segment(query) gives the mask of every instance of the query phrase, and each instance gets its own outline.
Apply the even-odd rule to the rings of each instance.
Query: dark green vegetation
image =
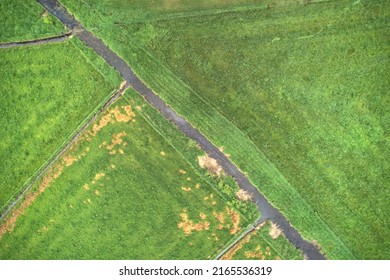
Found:
[[[238,188],[233,184],[216,187],[216,179],[207,175],[205,171],[197,167],[197,155],[203,154],[193,145],[185,141],[181,133],[152,109],[135,92],[131,91],[125,97],[108,108],[61,160],[34,187],[15,213],[23,213],[15,223],[10,218],[2,225],[14,229],[9,233],[4,233],[0,241],[0,259],[204,259],[211,258],[252,221],[247,220],[255,211],[253,204],[234,203],[234,196],[222,195],[221,188]],[[169,143],[170,139],[164,136],[168,130],[172,139],[177,139],[173,148]],[[160,131],[154,129],[162,124],[165,128]]]
[[[149,9],[146,5],[138,4],[143,9],[135,9],[121,1],[94,1],[62,0],[64,4],[89,28],[95,32],[114,50],[127,60],[141,78],[178,112],[186,118],[218,146],[222,146],[235,162],[306,238],[317,241],[329,258],[389,258],[390,244],[388,203],[389,199],[389,149],[390,103],[388,91],[390,71],[389,67],[390,45],[389,23],[390,5],[389,1],[334,1],[305,5],[287,5],[295,1],[265,1],[257,7],[229,6],[230,12],[213,9],[197,13],[190,9],[184,11],[160,8]],[[146,11],[160,13],[161,17],[139,16]],[[145,1],[133,1],[134,5]]]
[[[73,39],[61,44],[53,44],[24,48],[0,49],[0,75],[1,79],[0,88],[1,95],[0,110],[1,119],[0,124],[0,168],[1,172],[0,191],[0,209],[4,210],[5,205],[23,188],[30,179],[73,135],[77,129],[94,110],[119,86],[120,78],[116,72],[103,63],[102,59],[98,58],[78,40]]]
[[[30,40],[58,35],[66,31],[61,23],[54,17],[46,13],[44,9],[37,4],[35,0],[0,0],[0,17],[1,21],[0,28],[0,42],[9,42]]]
[[[289,260],[296,260],[303,259],[303,257],[292,244],[287,241],[281,233],[277,234],[275,228],[268,223],[256,230],[251,232],[244,238],[229,250],[224,256],[225,259],[242,260],[276,260],[280,259]],[[272,238],[270,234],[274,235]]]

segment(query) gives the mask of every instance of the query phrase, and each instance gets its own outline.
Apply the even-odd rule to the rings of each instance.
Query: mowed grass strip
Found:
[[[95,32],[128,61],[138,75],[178,112],[184,116],[218,146],[223,146],[232,159],[307,239],[319,244],[329,258],[388,258],[389,239],[387,202],[389,197],[388,179],[389,162],[385,159],[390,155],[387,129],[389,120],[388,108],[389,66],[388,16],[389,10],[388,1],[333,1],[308,5],[283,5],[282,1],[274,1],[280,4],[265,10],[230,12],[208,16],[134,23],[124,20],[114,21],[108,15],[110,8],[107,2],[101,2],[97,10],[105,21],[93,16],[80,1],[67,0],[76,14],[88,27],[98,27]]]
[[[0,0],[0,16],[1,20],[0,31],[0,43],[31,40],[58,35],[66,31],[62,24],[53,16],[45,12],[45,10],[34,0]]]
[[[115,71],[103,63],[101,59],[95,56],[75,38],[64,43],[43,45],[25,48],[5,49],[0,49],[0,88],[1,96],[0,113],[1,117],[0,124],[0,168],[1,172],[0,193],[0,209],[2,210],[26,184],[31,177],[69,140],[78,128],[104,100],[106,100],[119,85],[120,77]]]
[[[208,259],[216,255],[227,243],[238,235],[250,222],[228,203],[229,198],[220,196],[216,184],[216,180],[206,176],[195,169],[151,126],[145,117],[151,109],[138,97],[132,98],[137,93],[131,92],[126,99],[122,99],[103,112],[100,117],[82,136],[78,142],[61,159],[34,187],[25,199],[0,227],[0,259]]]

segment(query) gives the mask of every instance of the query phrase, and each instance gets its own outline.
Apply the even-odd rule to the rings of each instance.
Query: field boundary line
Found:
[[[71,146],[78,140],[81,135],[92,122],[95,121],[99,114],[121,97],[123,93],[129,86],[127,83],[122,83],[119,89],[114,90],[110,95],[97,105],[93,111],[83,120],[73,133],[71,133],[63,143],[52,154],[45,163],[40,166],[34,174],[26,181],[22,187],[18,189],[7,203],[2,207],[0,215],[0,221],[2,221],[13,208],[22,200],[25,195],[31,188],[37,180],[41,178],[46,172],[62,155],[66,153]]]
[[[5,49],[19,47],[40,45],[52,43],[62,42],[66,41],[72,37],[74,32],[73,30],[70,31],[64,34],[55,36],[37,39],[32,40],[22,41],[10,42],[0,43],[0,49]]]

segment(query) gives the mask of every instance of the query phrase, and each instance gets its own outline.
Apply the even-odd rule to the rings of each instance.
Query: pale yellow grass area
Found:
[[[215,159],[211,157],[206,154],[206,155],[198,157],[198,163],[201,168],[206,168],[210,173],[219,177],[223,171],[222,167],[219,164],[216,159]]]
[[[236,193],[236,197],[242,201],[246,202],[251,200],[252,199],[252,195],[248,192],[245,190],[241,189],[237,192]]]
[[[279,237],[282,232],[282,230],[275,224],[271,222],[270,229],[269,228],[269,233],[272,239],[275,239]]]

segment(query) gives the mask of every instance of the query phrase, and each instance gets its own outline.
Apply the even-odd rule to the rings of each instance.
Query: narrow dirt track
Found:
[[[105,59],[107,63],[117,70],[126,81],[169,121],[171,122],[188,137],[196,141],[204,151],[212,157],[216,159],[226,172],[235,179],[240,187],[252,194],[253,201],[257,206],[261,214],[261,218],[256,223],[256,225],[266,220],[270,220],[277,224],[289,241],[302,251],[305,256],[309,259],[326,259],[314,245],[303,239],[301,235],[290,224],[282,214],[267,201],[267,200],[239,169],[214,145],[196,129],[162,100],[159,96],[146,87],[122,58],[112,51],[98,38],[88,31],[56,0],[37,0],[42,6],[55,16],[67,27],[71,30],[75,29],[79,30],[76,34],[84,43]]]
[[[72,36],[72,32],[67,33],[62,35],[45,38],[33,40],[17,42],[14,42],[0,43],[0,49],[11,48],[17,47],[30,46],[46,44],[50,43],[63,42],[70,38]]]

